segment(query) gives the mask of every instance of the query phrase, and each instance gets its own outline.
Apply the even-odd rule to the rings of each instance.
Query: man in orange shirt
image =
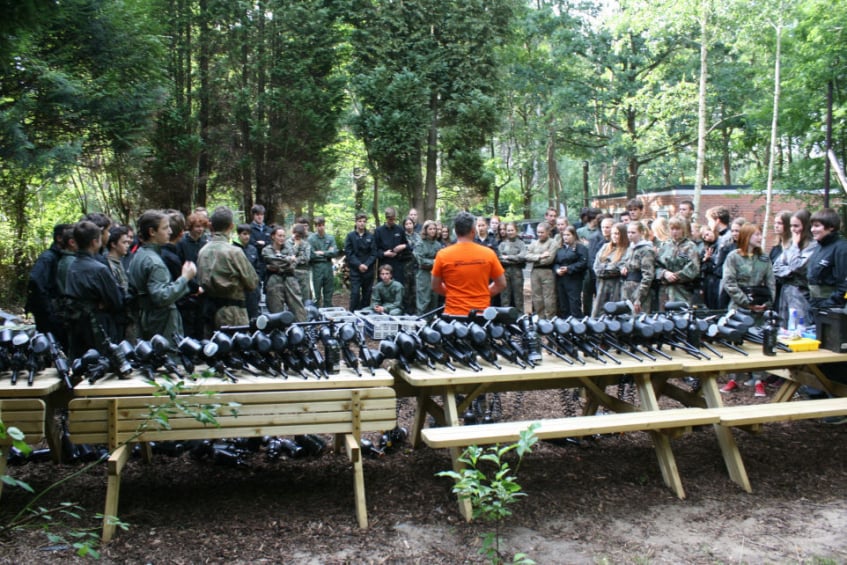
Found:
[[[432,291],[445,296],[445,314],[457,316],[467,316],[472,309],[483,310],[490,305],[492,296],[499,294],[506,286],[505,272],[495,253],[490,249],[473,241],[474,235],[475,217],[467,212],[459,212],[454,221],[454,229],[456,236],[456,243],[439,251],[436,256],[432,270]]]

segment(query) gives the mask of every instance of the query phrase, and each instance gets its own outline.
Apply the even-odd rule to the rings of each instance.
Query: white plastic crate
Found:
[[[392,316],[398,323],[399,329],[403,329],[410,332],[416,332],[426,324],[426,321],[414,316],[405,315],[403,316]]]
[[[391,316],[371,313],[362,311],[356,311],[355,313],[364,323],[365,331],[368,337],[375,340],[388,339],[393,338],[397,334],[399,326],[398,322]]]
[[[353,314],[346,309],[342,307],[328,307],[324,308],[320,308],[319,311],[324,318],[335,321],[340,317],[353,317]]]

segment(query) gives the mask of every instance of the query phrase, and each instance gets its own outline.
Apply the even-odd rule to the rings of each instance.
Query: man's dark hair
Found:
[[[730,223],[730,212],[726,207],[722,206],[716,206],[711,208],[706,211],[706,217],[718,220],[724,225],[728,226]]]
[[[112,223],[111,219],[105,214],[98,212],[92,212],[85,215],[80,221],[88,221],[93,223],[102,230],[108,228]]]
[[[65,223],[61,223],[55,225],[53,229],[53,242],[61,243],[63,234],[66,229],[72,228],[73,224]]]
[[[218,206],[213,212],[210,218],[212,231],[216,233],[221,233],[226,231],[233,225],[233,212],[228,207],[222,206]]]
[[[176,209],[169,209],[165,211],[169,219],[169,224],[172,231],[170,238],[172,242],[176,241],[182,237],[182,233],[185,231],[186,223],[184,215]]]
[[[251,226],[248,224],[238,224],[236,229],[238,234],[244,233],[247,232],[247,233],[251,232]]]
[[[468,212],[462,211],[457,214],[454,220],[454,230],[457,236],[466,236],[472,233],[475,226],[476,220],[475,216]]]
[[[305,237],[307,232],[305,224],[298,223],[291,227],[291,233],[300,237],[301,238]]]
[[[66,224],[61,237],[61,245],[63,249],[68,249],[71,241],[74,240],[75,242],[74,233],[74,229],[76,224]]]
[[[633,198],[627,202],[626,208],[629,210],[636,209],[643,211],[644,207],[644,203],[638,198]]]
[[[595,219],[601,213],[600,209],[591,207],[593,208],[588,208],[585,215],[586,221],[586,223],[588,223]]]
[[[368,218],[367,214],[361,212],[356,214],[355,219],[357,221],[360,219],[366,219]]]
[[[266,210],[264,206],[260,204],[256,204],[252,206],[251,211],[251,215],[262,214],[264,215],[266,212]]]
[[[146,210],[139,218],[137,222],[138,230],[138,236],[141,241],[150,241],[150,229],[157,230],[162,220],[166,217],[165,213],[160,210]]]
[[[107,244],[107,248],[111,249],[111,247],[117,244],[124,235],[128,235],[129,231],[128,227],[120,225],[110,228],[109,233],[109,239]]]
[[[694,204],[692,200],[683,200],[680,202],[680,206],[686,204],[684,205],[688,205],[693,211],[694,209]]]
[[[824,208],[811,215],[810,222],[811,224],[816,223],[820,223],[824,228],[828,228],[837,231],[840,229],[841,223],[840,217],[835,209],[829,208]]]
[[[101,228],[91,221],[83,220],[76,224],[73,230],[73,237],[77,244],[78,250],[88,250],[92,243],[100,239],[102,232]]]
[[[314,220],[314,225],[325,225],[325,218],[322,216],[316,216]]]

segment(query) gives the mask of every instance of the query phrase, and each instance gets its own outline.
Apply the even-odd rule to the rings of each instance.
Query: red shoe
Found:
[[[738,385],[735,380],[729,380],[724,386],[720,388],[720,392],[725,393],[733,392],[740,387]]]
[[[765,384],[761,381],[757,381],[755,385],[755,391],[754,396],[757,397],[766,397]]]

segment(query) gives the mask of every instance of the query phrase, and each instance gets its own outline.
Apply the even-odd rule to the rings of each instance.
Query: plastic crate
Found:
[[[808,338],[797,338],[795,339],[781,339],[780,342],[786,345],[794,352],[805,351],[815,351],[819,349],[821,342],[817,340]]]
[[[334,321],[341,317],[354,317],[353,314],[346,309],[342,307],[328,307],[324,308],[320,308],[319,311],[324,318]]]
[[[399,326],[398,322],[391,316],[358,311],[354,314],[364,322],[365,332],[368,337],[372,339],[377,340],[393,338],[398,332]]]
[[[398,323],[399,329],[403,329],[412,332],[416,332],[426,324],[426,321],[414,316],[394,316],[393,317]]]

